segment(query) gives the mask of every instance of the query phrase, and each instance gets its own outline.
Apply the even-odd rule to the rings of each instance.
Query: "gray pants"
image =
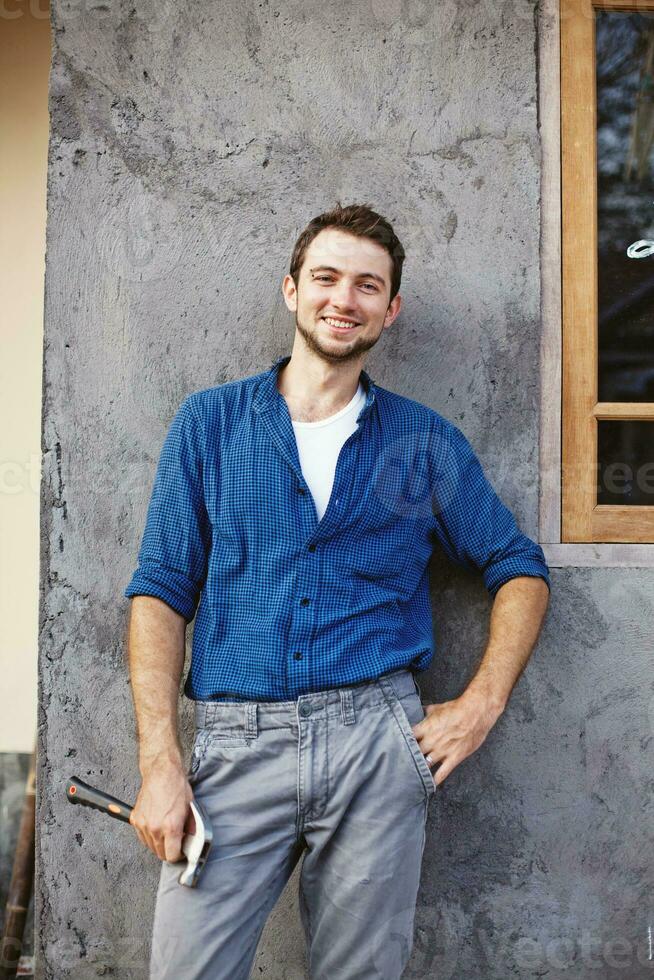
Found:
[[[416,680],[407,669],[365,683],[306,694],[287,702],[195,702],[196,734],[188,776],[195,796],[206,810],[213,827],[213,845],[196,889],[179,885],[180,863],[162,862],[154,919],[149,980],[248,980],[264,924],[301,856],[299,908],[306,938],[311,980],[399,980],[411,953],[428,806],[435,792],[434,779],[411,728],[425,717]]]

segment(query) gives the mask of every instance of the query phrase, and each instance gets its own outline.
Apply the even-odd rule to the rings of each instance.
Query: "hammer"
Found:
[[[198,801],[192,799],[190,805],[195,823],[194,831],[185,835],[182,841],[182,851],[188,860],[186,866],[182,871],[178,880],[181,885],[195,887],[205,864],[213,839],[213,832],[208,816]],[[68,780],[66,795],[70,803],[91,807],[118,819],[128,823],[133,807],[76,777],[72,777]]]

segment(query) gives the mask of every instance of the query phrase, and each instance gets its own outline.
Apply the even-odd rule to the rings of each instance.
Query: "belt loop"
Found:
[[[350,689],[341,689],[340,691],[341,715],[343,724],[347,725],[355,723],[356,719],[354,706],[353,691]]]
[[[420,685],[418,681],[415,673],[411,673],[419,696],[422,703],[422,693]]]
[[[258,735],[258,719],[257,710],[258,706],[256,702],[250,702],[245,705],[245,738],[256,738]]]

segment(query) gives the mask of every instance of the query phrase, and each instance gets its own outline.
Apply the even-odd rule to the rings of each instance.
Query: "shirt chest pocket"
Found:
[[[343,554],[347,556],[343,564],[348,566],[344,570],[358,578],[379,583],[400,584],[409,561],[415,559],[416,553],[420,548],[421,529],[415,521],[405,518],[400,515],[380,512],[358,520],[348,535],[343,536]]]

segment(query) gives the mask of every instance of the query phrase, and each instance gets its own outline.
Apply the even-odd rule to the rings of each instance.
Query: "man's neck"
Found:
[[[342,364],[331,364],[315,356],[300,356],[294,350],[289,361],[279,372],[277,380],[278,390],[287,403],[291,417],[295,421],[319,421],[335,414],[347,405],[353,398],[356,393],[362,367],[361,359],[349,361]]]

